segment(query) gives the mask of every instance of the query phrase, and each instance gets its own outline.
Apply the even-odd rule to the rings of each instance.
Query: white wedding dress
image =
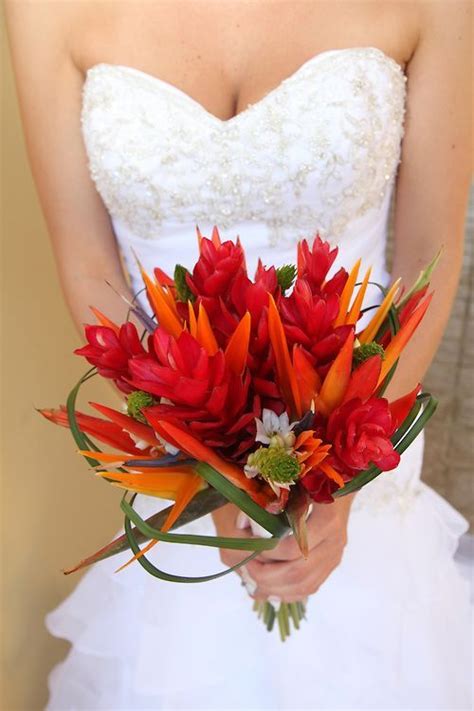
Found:
[[[49,632],[72,641],[70,653],[50,674],[48,710],[139,709],[470,709],[470,625],[469,586],[452,557],[468,522],[420,479],[424,439],[420,437],[403,456],[399,469],[382,475],[357,495],[349,521],[349,541],[341,564],[308,603],[308,621],[283,644],[262,626],[236,573],[207,584],[187,585],[159,582],[136,563],[117,575],[113,571],[130,556],[128,552],[90,568],[69,597],[45,618]],[[156,265],[172,274],[176,262],[191,268],[198,254],[195,224],[208,236],[216,223],[223,239],[241,237],[251,275],[260,255],[266,264],[294,263],[296,240],[318,233],[340,248],[337,265],[349,266],[360,256],[374,267],[374,278],[387,284],[384,260],[388,210],[401,153],[407,84],[400,64],[375,47],[330,50],[314,56],[268,94],[230,120],[220,120],[179,88],[132,67],[102,63],[89,68],[84,86],[81,120],[91,176],[108,210],[134,289],[142,287],[131,247],[149,271]],[[214,572],[223,568],[216,549],[158,544],[149,557],[166,571],[192,575]],[[189,531],[213,533],[212,519],[208,516],[186,527]],[[138,509],[147,516],[165,504],[142,496]]]

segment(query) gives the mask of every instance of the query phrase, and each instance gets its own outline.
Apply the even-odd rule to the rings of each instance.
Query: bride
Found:
[[[251,274],[260,255],[265,263],[279,265],[294,261],[296,240],[318,233],[339,248],[338,263],[350,264],[359,256],[372,265],[374,279],[389,284],[385,263],[386,232],[391,198],[395,197],[393,273],[409,285],[442,245],[444,255],[432,281],[435,303],[402,360],[388,395],[392,400],[423,378],[442,336],[458,284],[471,164],[468,79],[470,3],[460,1],[180,0],[50,3],[7,0],[6,9],[13,61],[31,165],[51,235],[65,297],[78,328],[90,320],[89,303],[119,322],[124,317],[123,305],[105,281],[127,296],[141,288],[132,248],[148,270],[158,265],[170,273],[176,261],[191,267],[197,256],[196,223],[207,237],[216,223],[223,239],[242,238]],[[46,618],[49,632],[73,643],[65,660],[50,673],[48,709],[469,709],[469,592],[452,559],[460,536],[468,527],[462,516],[420,480],[424,441],[418,437],[395,471],[380,477],[362,491],[330,506],[316,505],[310,519],[310,556],[303,561],[291,537],[246,566],[247,590],[233,574],[206,585],[184,586],[159,582],[134,565],[115,576],[113,572],[127,555],[104,561],[89,570],[68,598]],[[252,611],[250,598],[296,600],[310,595],[307,622],[284,644],[266,632]],[[160,546],[153,551],[162,568],[192,575],[220,568],[216,550]],[[248,524],[230,504],[186,528],[233,537]],[[144,497],[141,512],[150,516],[157,508],[156,500]],[[221,551],[222,562],[233,565],[243,553]]]

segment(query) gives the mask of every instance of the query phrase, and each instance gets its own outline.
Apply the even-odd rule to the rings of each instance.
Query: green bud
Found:
[[[291,287],[297,275],[297,269],[295,265],[289,264],[277,268],[276,270],[278,283],[280,286],[283,292]]]
[[[179,300],[185,302],[189,301],[194,302],[195,300],[195,296],[189,287],[186,281],[186,274],[190,272],[183,266],[179,264],[176,264],[174,272],[174,280]]]
[[[383,361],[385,357],[385,353],[383,347],[379,344],[374,341],[361,345],[353,350],[353,363],[356,367],[371,357],[375,355],[380,355]]]
[[[247,463],[250,467],[255,467],[264,478],[276,483],[283,484],[287,484],[296,480],[300,472],[300,465],[296,457],[287,453],[285,449],[281,447],[260,447],[257,451],[249,455]]]
[[[148,393],[140,390],[137,390],[128,395],[127,400],[127,414],[143,424],[149,424],[141,412],[142,408],[148,407],[157,403],[154,397]]]

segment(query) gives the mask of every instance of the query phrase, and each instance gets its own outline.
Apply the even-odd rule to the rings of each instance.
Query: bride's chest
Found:
[[[144,238],[151,237],[163,220],[211,220],[225,227],[243,219],[272,220],[276,225],[307,223],[317,217],[335,236],[349,221],[380,204],[395,175],[399,159],[404,126],[406,79],[398,63],[372,46],[323,52],[311,59],[257,102],[227,121],[219,119],[177,87],[132,67],[100,63],[89,69],[83,88],[81,122],[91,175],[110,213]]]

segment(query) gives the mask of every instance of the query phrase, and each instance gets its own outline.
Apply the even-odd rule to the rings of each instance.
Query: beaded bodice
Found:
[[[91,175],[107,209],[133,281],[137,275],[129,246],[133,246],[148,266],[171,267],[177,261],[193,263],[197,253],[196,223],[206,235],[215,223],[225,238],[235,238],[238,233],[250,256],[274,263],[293,260],[296,239],[318,232],[333,243],[356,247],[382,263],[389,199],[399,163],[404,125],[406,78],[399,63],[375,47],[358,47],[325,51],[309,59],[299,69],[259,100],[229,120],[222,120],[208,112],[202,105],[172,84],[129,66],[100,63],[89,68],[83,87],[81,122]]]

